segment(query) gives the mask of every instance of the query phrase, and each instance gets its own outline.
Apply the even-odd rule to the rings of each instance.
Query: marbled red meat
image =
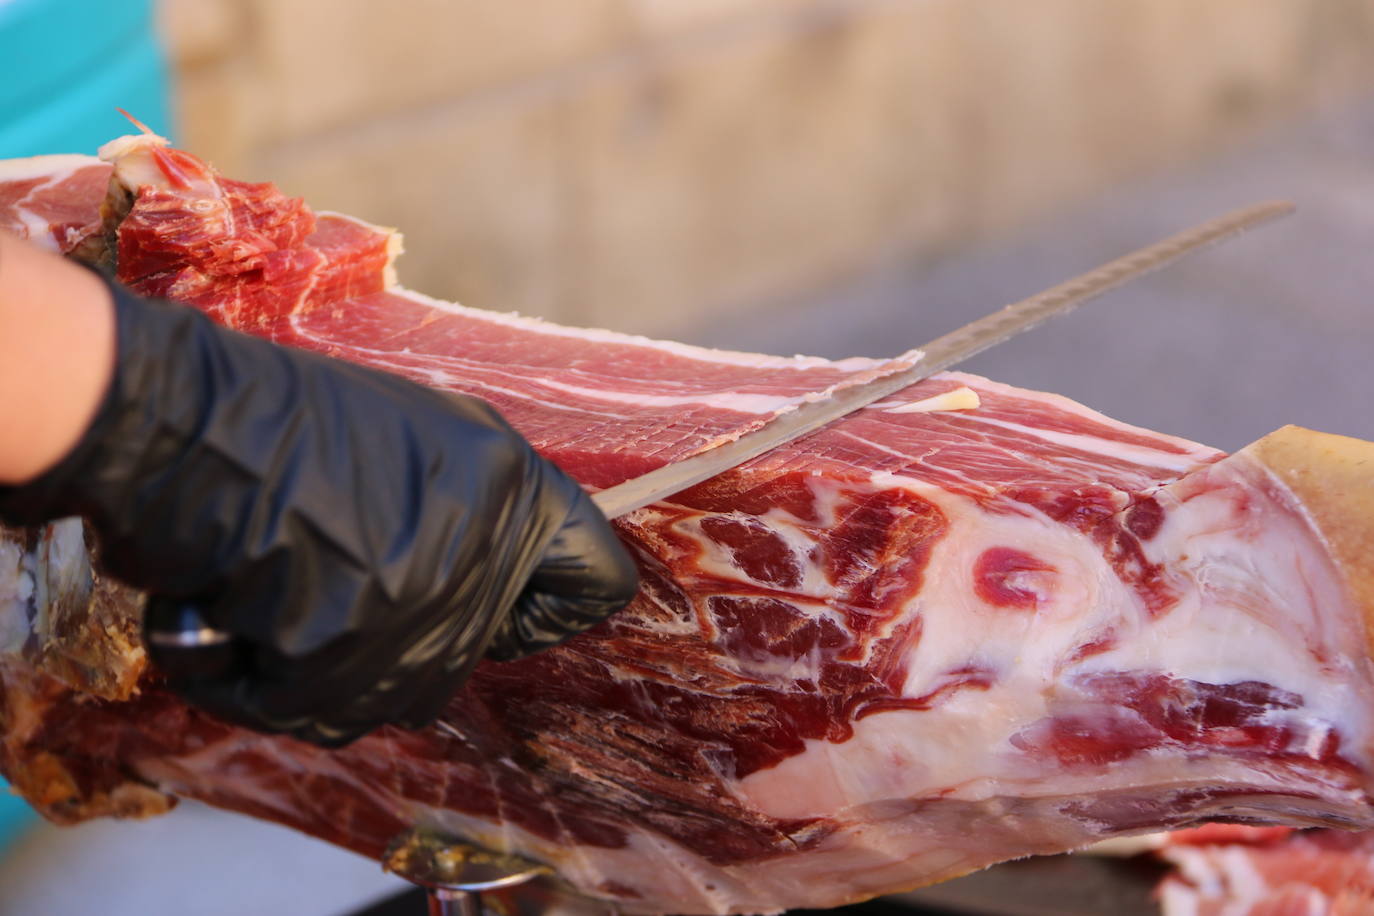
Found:
[[[0,230],[45,243],[66,254],[78,249],[84,242],[99,234],[101,227],[100,202],[104,199],[112,170],[111,165],[95,157],[72,154],[0,161]]]
[[[1311,830],[1288,834],[1237,835],[1226,833],[1173,839],[1157,853],[1177,869],[1159,888],[1163,916],[1368,916],[1374,912],[1374,833],[1349,833],[1331,830]]]
[[[1374,675],[1362,616],[1368,603],[1342,545],[1276,456],[1295,440],[1361,456],[1358,447],[1289,431],[1234,456],[1113,421],[1070,401],[960,374],[943,374],[616,523],[641,563],[644,589],[629,610],[560,648],[517,663],[483,665],[436,727],[415,734],[388,728],[335,753],[232,729],[180,704],[147,675],[138,694],[95,704],[76,690],[35,690],[25,654],[0,665],[5,691],[0,765],[32,798],[60,782],[65,799],[104,798],[135,782],[279,821],[374,856],[401,829],[420,822],[550,862],[572,886],[642,912],[726,912],[826,906],[953,876],[999,860],[1218,816],[1373,827]],[[911,361],[828,361],[712,351],[464,308],[395,287],[389,268],[395,235],[346,217],[318,215],[268,186],[235,183],[147,136],[107,146],[129,206],[117,232],[120,276],[140,290],[181,297],[234,327],[492,400],[543,453],[597,489],[738,436],[807,400]],[[12,586],[12,620],[33,603]],[[0,625],[5,619],[4,564],[0,562]]]

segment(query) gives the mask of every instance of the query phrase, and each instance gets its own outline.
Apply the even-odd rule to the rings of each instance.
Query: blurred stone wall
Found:
[[[1113,183],[1205,154],[1367,82],[1374,70],[1374,0],[394,0],[163,0],[164,29],[178,70],[181,142],[238,177],[272,181],[315,204],[401,228],[408,239],[400,277],[413,288],[481,307],[538,314],[558,321],[664,335],[726,313],[815,287],[886,257],[936,252],[1026,221]]]

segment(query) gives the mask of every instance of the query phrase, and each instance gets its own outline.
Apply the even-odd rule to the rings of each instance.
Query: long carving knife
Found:
[[[664,499],[824,426],[1119,287],[1217,243],[1292,212],[1292,203],[1278,201],[1258,204],[1228,213],[1138,250],[972,322],[927,344],[911,367],[842,390],[828,398],[804,404],[737,439],[595,493],[592,498],[607,517],[614,518]],[[146,639],[163,650],[164,669],[175,656],[173,675],[212,678],[232,662],[232,636],[210,626],[194,603],[180,603],[166,611],[172,616],[147,627]]]
[[[648,505],[740,465],[783,444],[806,435],[834,421],[991,348],[1125,284],[1171,264],[1188,255],[1292,212],[1294,206],[1285,200],[1258,204],[1225,214],[1102,265],[1090,271],[974,321],[925,345],[913,366],[842,390],[826,399],[804,404],[737,439],[595,493],[593,500],[609,519]]]

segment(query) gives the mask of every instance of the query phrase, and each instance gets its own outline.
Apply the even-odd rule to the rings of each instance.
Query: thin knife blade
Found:
[[[974,321],[923,346],[919,360],[913,367],[845,389],[822,401],[806,403],[735,440],[597,492],[592,498],[607,518],[615,518],[663,499],[744,463],[988,349],[1121,286],[1240,233],[1293,212],[1293,205],[1285,200],[1257,204],[1220,216],[1133,252]]]

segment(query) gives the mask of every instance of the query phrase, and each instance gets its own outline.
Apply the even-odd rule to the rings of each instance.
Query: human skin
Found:
[[[72,449],[92,421],[112,376],[115,357],[114,307],[108,291],[95,274],[0,231],[0,484],[23,484],[50,468]]]

